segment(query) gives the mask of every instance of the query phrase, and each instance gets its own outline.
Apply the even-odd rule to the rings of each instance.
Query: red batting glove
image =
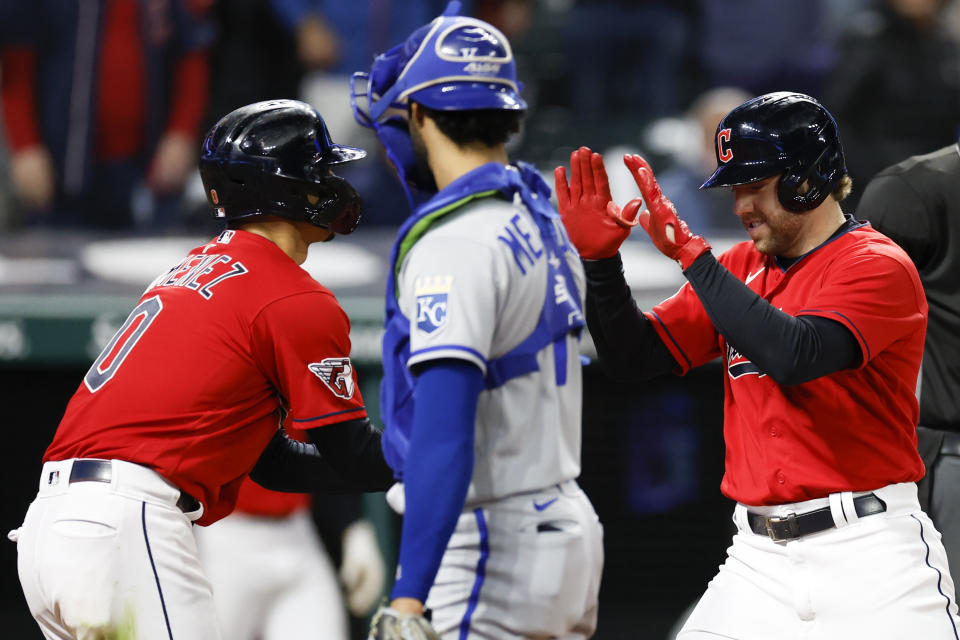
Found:
[[[676,210],[672,202],[664,196],[648,163],[638,155],[626,155],[623,160],[640,189],[643,201],[647,202],[647,207],[639,215],[639,223],[650,236],[655,246],[665,255],[677,261],[685,271],[697,258],[712,248],[705,238],[691,233],[686,223],[678,218]],[[625,212],[633,206],[640,207],[640,199],[634,199],[623,208]]]
[[[637,208],[624,207],[623,212],[612,200],[607,177],[601,156],[585,146],[571,153],[571,178],[568,186],[565,168],[561,166],[554,170],[555,187],[562,219],[571,240],[583,259],[602,259],[614,256],[636,222]]]

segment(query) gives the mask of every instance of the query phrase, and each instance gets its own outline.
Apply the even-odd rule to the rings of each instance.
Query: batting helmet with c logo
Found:
[[[847,172],[837,125],[833,117],[819,102],[807,95],[788,92],[776,92],[753,98],[732,111],[718,124],[715,146],[718,168],[700,188],[747,184],[779,175],[778,197],[783,207],[796,213],[815,209],[825,200]]]

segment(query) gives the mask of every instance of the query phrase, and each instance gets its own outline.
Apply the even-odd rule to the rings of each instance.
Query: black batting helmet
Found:
[[[274,215],[297,221],[305,221],[341,234],[351,233],[358,223],[362,209],[361,198],[349,183],[333,174],[330,166],[364,158],[366,150],[333,144],[323,119],[313,107],[298,100],[271,100],[248,105],[232,111],[213,126],[203,142],[199,166],[201,176],[208,200],[219,218],[235,220],[261,215]]]
[[[794,212],[813,210],[826,199],[847,172],[837,125],[833,117],[819,102],[807,95],[788,92],[775,92],[751,99],[729,113],[718,125],[714,142],[718,168],[700,188],[741,185],[780,175],[778,198],[784,208]],[[801,187],[805,182],[807,190],[801,193]]]

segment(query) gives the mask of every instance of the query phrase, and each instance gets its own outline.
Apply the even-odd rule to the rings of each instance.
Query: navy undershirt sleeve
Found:
[[[309,429],[306,432],[310,440],[333,468],[347,481],[362,491],[385,491],[393,484],[393,473],[384,458],[381,444],[382,432],[371,424],[368,418],[364,417]]]
[[[778,310],[750,289],[728,271],[708,252],[696,260],[684,273],[696,292],[715,327],[737,350],[780,384],[796,385],[860,364],[863,355],[854,335],[840,322],[817,316],[791,316]],[[598,352],[600,363],[608,375],[618,380],[643,380],[670,371],[676,363],[648,320],[638,308],[624,279],[620,254],[608,259],[583,261],[587,277],[587,324]]]
[[[778,383],[784,385],[797,385],[845,369],[858,366],[863,358],[859,344],[851,331],[840,322],[817,316],[792,316],[779,310],[753,291],[720,264],[711,253],[707,252],[698,258],[684,273],[716,328],[735,349]]]
[[[586,305],[586,316],[588,328],[597,350],[599,362],[605,373],[614,380],[625,381],[645,380],[668,373],[677,367],[677,363],[647,318],[639,309],[624,278],[622,262],[619,253],[608,259],[583,261],[587,278]]]
[[[322,456],[315,445],[299,441],[289,438],[284,430],[280,428],[267,445],[250,473],[251,480],[270,490],[289,492],[344,492],[357,490],[350,483],[340,476],[330,464],[328,459]]]
[[[406,508],[403,520],[399,559],[399,575],[392,591],[392,598],[407,597],[425,601],[440,565],[442,557],[463,508],[472,475],[474,462],[474,424],[479,395],[484,387],[483,373],[476,365],[462,360],[442,359],[425,363],[418,368],[414,391],[414,409],[412,431],[403,473]]]

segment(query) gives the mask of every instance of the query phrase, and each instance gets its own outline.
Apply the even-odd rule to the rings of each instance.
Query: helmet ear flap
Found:
[[[781,175],[777,187],[777,193],[780,204],[789,211],[796,213],[802,213],[813,209],[817,205],[811,206],[808,197],[812,190],[802,194],[799,192],[804,182],[801,174],[794,171],[788,171]]]
[[[801,213],[815,209],[825,201],[830,192],[833,176],[829,175],[830,169],[825,159],[830,150],[829,146],[824,148],[815,161],[805,168],[795,165],[787,169],[781,176],[777,188],[778,198],[783,208],[796,213]]]
[[[305,195],[307,202],[305,219],[313,225],[328,228],[338,234],[343,235],[349,234],[356,228],[362,214],[362,199],[349,182],[337,176],[330,175],[324,177],[318,188],[310,189]]]

